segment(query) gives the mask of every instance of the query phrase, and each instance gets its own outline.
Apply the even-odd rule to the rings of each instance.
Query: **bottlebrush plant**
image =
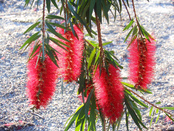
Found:
[[[82,101],[82,104],[68,120],[64,129],[66,131],[70,129],[75,122],[75,131],[95,131],[97,122],[101,122],[102,130],[104,131],[112,129],[114,131],[118,129],[121,122],[125,119],[127,131],[129,128],[129,119],[131,118],[140,130],[144,128],[148,129],[143,122],[141,114],[142,108],[146,109],[150,107],[150,116],[156,113],[158,116],[156,122],[158,121],[160,112],[164,112],[173,122],[173,115],[165,109],[174,110],[174,107],[159,107],[155,104],[150,103],[150,102],[142,97],[138,92],[144,94],[146,93],[153,94],[147,86],[151,81],[154,74],[155,58],[155,40],[145,29],[139,22],[135,9],[134,0],[129,1],[119,0],[79,0],[75,1],[69,0],[43,0],[43,5],[42,18],[28,28],[24,33],[26,33],[36,28],[38,32],[34,34],[23,44],[21,48],[28,47],[34,42],[36,46],[33,47],[29,57],[28,68],[28,83],[27,81],[28,94],[31,104],[34,104],[37,109],[41,106],[46,106],[54,91],[55,79],[59,77],[63,77],[65,82],[74,82],[78,83],[78,91],[77,93]],[[101,25],[104,18],[109,23],[111,13],[115,19],[116,17],[117,11],[120,15],[122,11],[122,6],[124,6],[126,10],[130,20],[128,24],[123,30],[130,30],[125,39],[125,43],[129,37],[130,39],[128,49],[130,53],[130,73],[129,78],[134,84],[127,83],[127,78],[123,80],[120,76],[120,71],[124,68],[119,64],[119,60],[116,56],[115,52],[106,50],[104,46],[113,42],[107,42],[103,43],[100,25]],[[95,34],[98,38],[98,40],[87,40],[84,36],[83,32],[89,33],[85,35],[95,38]],[[56,7],[60,15],[55,14],[51,9],[51,3]],[[134,16],[132,17],[129,12],[128,7],[133,10]],[[30,0],[26,0],[26,5],[34,3]],[[47,8],[49,15],[46,16],[45,8]],[[42,37],[40,44],[36,41]],[[95,26],[97,27],[97,31],[93,31]],[[59,24],[62,19],[65,23]],[[152,116],[151,123],[153,120]]]
[[[105,68],[101,68],[101,73],[100,75],[100,70],[98,66],[97,69],[93,77],[93,80],[95,88],[95,95],[98,101],[98,103],[104,116],[105,117],[109,118],[110,122],[110,123],[114,123],[120,116],[121,118],[121,113],[123,112],[123,108],[124,90],[120,80],[120,73],[119,69],[115,68],[114,66],[110,64],[108,68],[108,74]]]
[[[60,53],[58,53],[58,58],[59,58],[57,62],[59,66],[58,71],[58,75],[62,77],[63,77],[64,81],[68,83],[70,82],[77,81],[77,79],[80,75],[81,69],[82,53],[83,53],[84,42],[83,37],[84,37],[83,33],[77,25],[75,25],[73,26],[75,33],[76,31],[77,36],[78,37],[74,36],[72,31],[66,31],[65,33],[65,30],[61,28],[57,28],[56,31],[59,33],[68,40],[69,40],[69,42],[60,39],[60,41],[61,41],[67,45],[67,46],[64,47],[68,50],[65,50],[62,48],[58,46],[57,46],[56,50]]]
[[[45,59],[43,62],[40,58],[39,55],[38,51],[39,52],[40,45],[35,45],[39,47],[38,48],[35,52],[34,57],[32,57],[30,61],[28,63],[28,75],[27,90],[27,94],[29,98],[30,102],[30,104],[34,105],[35,108],[39,109],[41,106],[46,107],[46,106],[53,95],[55,91],[56,82],[57,76],[57,67],[47,55],[46,54]],[[30,51],[30,55],[32,52],[34,47],[32,47]]]
[[[150,84],[152,80],[154,73],[155,59],[154,54],[155,56],[155,44],[154,39],[150,38],[149,41],[145,38],[144,39],[138,38],[136,38],[131,44],[129,48],[130,56],[129,55],[130,62],[129,64],[130,72],[129,76],[130,80],[134,82],[135,84],[135,88],[138,89],[147,89],[147,84]]]

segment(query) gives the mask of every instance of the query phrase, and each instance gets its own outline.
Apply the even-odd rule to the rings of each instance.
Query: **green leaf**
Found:
[[[94,0],[90,0],[89,13],[89,21],[91,21],[91,18],[92,14],[96,1]]]
[[[69,131],[67,130],[71,127],[75,120],[77,118],[84,106],[85,105],[81,105],[76,111],[76,112],[71,119],[66,127],[64,131]],[[69,121],[65,122],[67,123]],[[65,125],[66,125],[66,124],[65,124]]]
[[[25,7],[29,4],[30,0],[25,0]]]
[[[88,63],[88,70],[89,68],[90,67],[94,57],[96,52],[96,48],[95,47],[90,55]]]
[[[70,3],[68,1],[68,7],[69,9],[80,22],[81,23],[86,26],[86,25],[79,15],[76,13]]]
[[[30,31],[34,29],[36,26],[40,24],[40,22],[36,22],[36,23],[30,26],[23,34],[25,34]]]
[[[156,109],[156,114],[158,114],[159,110],[160,109]]]
[[[133,18],[129,23],[123,30],[123,31],[127,30],[133,25],[134,21]]]
[[[55,31],[51,25],[47,22],[46,21],[46,25],[48,26],[50,32],[52,33],[61,39],[66,40],[64,41],[70,42],[60,34]]]
[[[62,24],[48,22],[49,24],[63,29],[65,29],[67,28],[61,25]],[[68,28],[67,30],[69,30]]]
[[[153,109],[153,105],[150,109],[149,114],[149,116],[151,116]]]
[[[88,131],[92,131],[90,130],[95,131],[96,130],[95,127],[95,123],[96,117],[95,113],[96,105],[95,101],[96,101],[93,95],[92,100],[92,105],[91,106],[90,115],[88,127]]]
[[[156,119],[155,124],[158,122],[160,114],[159,113]]]
[[[88,42],[94,47],[98,46],[98,43],[94,42],[96,41],[87,40],[87,42]]]
[[[50,0],[46,0],[46,4],[48,12],[49,14],[50,12]]]
[[[174,107],[162,107],[162,109],[174,110]]]
[[[148,108],[148,106],[142,102],[130,92],[129,91],[125,89],[126,92],[124,93],[126,93],[137,103],[142,106],[146,108]]]
[[[174,122],[174,120],[171,116],[166,113],[165,114]]]
[[[130,101],[129,97],[125,94],[125,103],[127,108],[129,112],[129,113],[133,119],[135,123],[139,128],[141,131],[141,128],[140,123],[144,128],[148,129],[147,128],[142,122],[142,120],[140,120],[133,109],[133,108],[129,102],[130,102]]]
[[[126,0],[128,6],[129,8],[129,0]]]
[[[78,117],[77,117],[75,125],[76,125],[75,131],[79,131],[81,127],[81,125],[85,118],[85,106],[83,106],[83,107]]]
[[[103,46],[105,46],[113,42],[111,41],[109,42],[107,42],[103,43]]]
[[[94,65],[96,65],[99,57],[100,55],[100,49],[97,53],[96,58],[95,56],[95,61]]]
[[[60,41],[53,39],[55,38],[51,38],[50,36],[50,40],[63,49],[67,51],[69,51],[57,42],[59,42]]]
[[[31,59],[33,55],[36,51],[40,45],[39,46],[36,42],[36,44],[33,48],[33,50],[30,55],[29,58],[30,59]]]
[[[101,0],[96,0],[96,10],[95,10],[100,21],[102,23],[101,10],[102,6],[101,8]]]
[[[153,112],[150,123],[150,127],[151,127],[154,117],[154,113],[155,115],[154,110]]]
[[[64,18],[60,16],[54,15],[49,15],[45,17],[48,19],[59,19],[64,20]]]
[[[86,120],[88,118],[88,114],[90,103],[91,97],[94,91],[94,89],[92,89],[89,95],[86,103],[85,104],[85,114]]]
[[[36,40],[37,39],[42,35],[38,34],[40,33],[40,31],[34,34],[28,39],[26,41],[20,48],[21,49],[25,47],[28,43],[31,44],[31,42]]]
[[[129,125],[128,127],[129,121],[128,120],[129,114],[126,110],[125,114],[126,116],[126,120],[125,118],[126,122],[127,131],[129,131]]]
[[[138,127],[141,131],[142,130],[141,126],[140,126],[138,117],[137,116],[134,111],[134,109],[133,111],[129,104],[127,100],[125,100],[125,103],[130,115],[131,115],[131,116],[135,123]]]
[[[46,53],[50,58],[54,64],[58,67],[58,66],[57,62],[53,53],[50,49],[50,46],[47,44],[45,44],[47,51],[46,49]]]
[[[156,104],[161,104],[160,100],[159,102],[154,103]]]
[[[51,0],[51,1],[56,8],[58,9],[58,7],[55,0]]]
[[[67,47],[71,47],[70,46],[55,38],[51,37],[50,36],[50,40],[54,42],[58,43]]]
[[[125,43],[132,32],[133,30],[133,27],[129,32],[124,41]],[[128,45],[127,49],[129,47]]]

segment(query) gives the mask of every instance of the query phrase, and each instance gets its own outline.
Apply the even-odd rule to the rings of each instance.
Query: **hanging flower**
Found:
[[[96,98],[97,98],[99,107],[100,107],[104,116],[110,119],[110,123],[112,123],[114,122],[120,117],[123,110],[124,89],[120,81],[120,78],[119,69],[117,69],[112,65],[110,64],[108,69],[109,75],[108,74],[105,68],[102,68],[101,71],[101,76],[99,66],[97,69],[93,77],[93,82],[94,82]]]
[[[58,72],[59,75],[64,78],[64,81],[68,82],[77,81],[77,79],[80,75],[81,71],[81,64],[83,49],[84,45],[83,34],[79,28],[75,25],[74,24],[74,29],[78,37],[77,39],[77,37],[73,35],[72,31],[66,31],[64,34],[64,29],[60,28],[57,28],[57,32],[59,33],[68,40],[70,41],[68,42],[61,39],[58,39],[67,45],[70,47],[63,46],[69,51],[67,51],[65,50],[60,47],[57,47],[58,55],[58,63],[59,67]]]
[[[154,75],[155,57],[154,58],[155,52],[155,48],[156,50],[155,43],[154,39],[151,39],[150,37],[150,43],[147,39],[141,40],[136,38],[131,44],[129,48],[130,55],[129,59],[130,59],[129,69],[130,67],[129,79],[133,82],[135,83],[135,88],[138,89],[142,89],[140,88],[147,89],[147,85],[150,84]]]
[[[37,61],[38,57],[39,54],[36,54],[28,63],[28,75],[27,90],[27,94],[30,100],[30,104],[34,105],[38,110],[41,106],[46,107],[46,106],[53,95],[53,94],[55,90],[56,83],[55,83],[57,76],[57,72],[56,74],[57,68],[57,67],[46,54],[45,59],[42,63],[41,59],[38,60],[38,64]],[[39,48],[36,52],[36,53],[39,52]],[[30,54],[32,50],[33,49],[31,49]],[[36,64],[37,63],[37,66]]]

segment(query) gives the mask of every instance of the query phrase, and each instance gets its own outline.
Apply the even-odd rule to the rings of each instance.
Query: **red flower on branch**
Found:
[[[38,64],[37,61],[38,57],[39,54],[36,54],[28,63],[28,75],[27,90],[27,94],[30,100],[30,104],[36,105],[35,106],[38,110],[41,106],[46,107],[46,106],[53,95],[53,94],[55,91],[56,82],[57,74],[57,67],[46,54],[45,59],[42,63],[41,59],[38,60]],[[35,52],[37,53],[39,50],[39,49]],[[30,54],[32,51],[31,49]],[[36,64],[37,63],[37,66]]]
[[[150,37],[150,43],[147,39],[141,40],[136,38],[131,44],[129,48],[130,55],[129,60],[130,60],[129,67],[130,71],[129,75],[129,79],[136,84],[135,87],[137,89],[142,89],[140,88],[147,89],[147,85],[150,84],[154,75],[155,57],[154,58],[156,48],[154,39],[151,39]]]
[[[105,68],[102,68],[101,71],[101,76],[99,66],[97,69],[93,77],[93,80],[95,88],[95,94],[98,101],[98,104],[101,109],[104,116],[110,119],[110,123],[112,123],[114,122],[120,117],[123,110],[123,109],[124,89],[120,81],[120,74],[119,69],[115,68],[114,66],[110,64],[108,69],[109,75],[108,74]]]
[[[58,72],[59,75],[64,78],[64,81],[68,82],[77,81],[77,79],[80,75],[81,71],[81,63],[83,50],[84,44],[83,36],[84,36],[82,31],[75,25],[74,24],[74,29],[78,37],[77,39],[77,37],[73,35],[72,31],[66,31],[64,34],[64,29],[60,28],[57,29],[58,34],[59,33],[68,40],[70,41],[68,42],[61,39],[58,39],[70,47],[63,46],[69,51],[67,51],[65,50],[60,47],[58,47],[56,48],[59,53],[58,54],[58,63],[59,67]]]

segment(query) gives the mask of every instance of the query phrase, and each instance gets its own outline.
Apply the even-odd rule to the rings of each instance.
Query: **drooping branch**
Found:
[[[166,111],[163,109],[159,107],[158,107],[147,100],[135,92],[125,87],[124,86],[125,89],[131,92],[143,100],[150,105],[162,111],[163,112],[164,112],[170,115],[171,116],[173,116],[170,112]]]
[[[100,58],[102,59],[102,63],[104,66],[104,52],[102,43],[101,32],[100,21],[97,15],[96,10],[95,12],[96,22],[97,26],[98,38],[100,50]]]
[[[131,17],[128,9],[126,5],[124,0],[122,0],[123,3],[125,7],[130,20],[131,20]]]

